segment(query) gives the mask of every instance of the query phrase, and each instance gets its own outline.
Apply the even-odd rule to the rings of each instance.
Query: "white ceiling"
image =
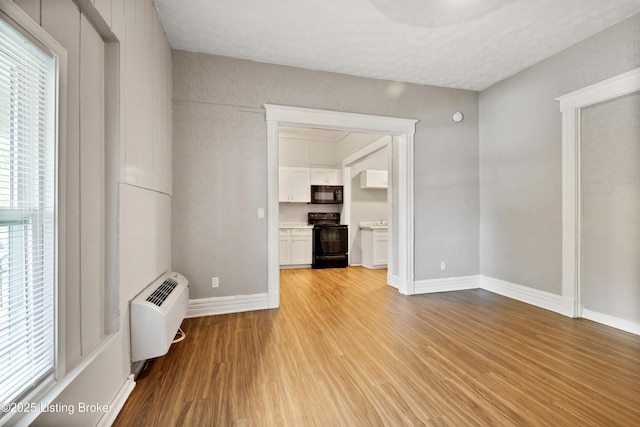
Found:
[[[324,129],[297,127],[279,126],[279,138],[299,140],[314,141],[338,143],[346,137],[351,132],[331,129]]]
[[[283,65],[398,81],[475,90],[481,90],[542,60],[640,11],[640,0],[154,0],[173,49],[207,53]]]
[[[353,132],[330,129],[323,129],[299,127],[279,126],[279,139],[281,143],[284,141],[294,142],[317,143],[333,143],[340,146],[340,153],[343,158],[362,148],[383,137],[383,135],[377,134],[358,132]]]

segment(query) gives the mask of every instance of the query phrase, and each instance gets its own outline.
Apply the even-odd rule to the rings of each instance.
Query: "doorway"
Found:
[[[609,171],[600,168],[605,163],[598,160],[601,156],[585,155],[582,146],[592,146],[604,137],[606,144],[616,143],[618,138],[613,138],[607,133],[600,135],[602,130],[617,132],[621,127],[617,122],[622,117],[633,126],[634,120],[628,118],[629,108],[624,106],[626,102],[637,102],[640,85],[640,68],[628,72],[558,98],[563,122],[563,137],[562,142],[563,162],[563,298],[566,303],[565,314],[574,317],[582,317],[636,334],[640,334],[640,319],[636,318],[637,307],[630,307],[626,302],[637,303],[634,293],[640,293],[636,279],[633,286],[624,286],[625,296],[612,298],[618,302],[607,303],[609,289],[605,290],[606,298],[601,298],[602,287],[597,289],[593,287],[603,272],[607,282],[618,281],[615,277],[621,272],[613,265],[629,253],[629,241],[615,249],[611,248],[611,230],[607,231],[606,226],[621,224],[611,213],[625,217],[630,210],[637,209],[626,195],[619,199],[622,203],[602,203],[603,199],[625,190],[626,186],[602,190],[598,188],[599,182],[613,170],[616,174],[623,165],[608,166]],[[602,252],[597,252],[602,245],[611,251],[622,250],[611,262],[603,261]],[[605,152],[607,157],[614,156],[616,147],[607,146]],[[609,123],[589,123],[595,117],[598,122],[604,119]],[[583,174],[584,166],[590,175],[586,180]],[[592,232],[588,239],[584,239],[584,231]],[[631,266],[632,275],[637,263]],[[623,154],[621,158],[629,158],[629,154]],[[585,217],[585,207],[590,214]],[[600,220],[593,220],[600,214]],[[590,261],[597,259],[596,264]],[[590,194],[583,194],[585,190]]]
[[[414,267],[413,174],[413,151],[416,120],[321,110],[266,104],[268,167],[268,289],[269,308],[279,307],[279,285],[278,232],[279,210],[278,188],[279,180],[279,125],[333,129],[358,132],[385,134],[394,136],[398,162],[397,179],[395,183],[398,210],[391,218],[398,244],[392,245],[389,269],[389,282],[403,294],[408,295],[415,293],[414,278]]]
[[[342,159],[345,200],[343,210],[343,217],[349,226],[349,253],[350,265],[360,265],[370,268],[387,268],[387,284],[396,287],[392,273],[393,269],[394,239],[394,228],[391,224],[394,216],[392,209],[395,194],[393,172],[398,169],[397,160],[393,155],[393,137],[389,135],[377,135],[377,139]],[[370,174],[374,178],[367,183]],[[369,227],[375,223],[375,231]]]

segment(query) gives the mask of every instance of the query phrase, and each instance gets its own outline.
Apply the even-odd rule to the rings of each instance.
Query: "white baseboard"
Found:
[[[356,266],[359,266],[370,270],[377,270],[386,269],[389,267],[386,265],[380,265],[370,266],[366,266],[362,264],[360,264]],[[353,265],[355,266],[357,265]]]
[[[281,265],[280,264],[279,269],[284,270],[291,269],[295,269],[312,268],[312,264],[298,264],[300,265],[294,264],[290,264],[292,265]]]
[[[268,297],[268,307],[269,309],[278,308],[280,304],[280,294],[278,289],[278,292],[273,292],[268,294],[267,299]]]
[[[585,319],[591,320],[595,322],[627,332],[637,335],[640,335],[640,323],[637,323],[622,319],[609,315],[604,314],[584,308],[582,310],[582,317]]]
[[[387,278],[387,284],[397,289],[399,289],[400,285],[400,277],[396,275],[393,275],[389,272],[388,271]]]
[[[111,410],[104,415],[98,422],[97,427],[110,427],[113,423],[122,409],[135,386],[134,376],[130,375],[123,384],[115,398],[111,403]]]
[[[566,299],[559,295],[483,275],[466,276],[437,279],[420,280],[415,282],[415,294],[422,294],[463,290],[479,288],[541,308],[546,309],[570,317],[574,317],[574,304],[572,300]],[[216,297],[190,300],[186,318],[270,309],[270,299],[268,293],[263,294],[243,295],[224,297]],[[640,324],[589,310],[583,309],[582,317],[608,326],[634,334],[640,335]],[[121,405],[136,384],[131,380],[131,385],[125,384],[114,402],[119,402],[121,394],[125,397]],[[400,290],[401,280],[398,276],[387,274],[387,283]],[[271,299],[279,299],[276,293]]]
[[[494,293],[520,301],[570,317],[573,317],[573,303],[558,295],[525,286],[520,285],[482,275],[479,275],[479,282],[480,288]]]
[[[215,297],[189,300],[189,305],[186,317],[188,318],[242,312],[267,309],[270,308],[269,296],[266,292],[260,294],[242,295],[223,297]]]
[[[444,292],[461,290],[476,289],[479,287],[479,275],[472,275],[470,276],[465,276],[436,279],[420,280],[415,282],[415,294],[420,294]]]

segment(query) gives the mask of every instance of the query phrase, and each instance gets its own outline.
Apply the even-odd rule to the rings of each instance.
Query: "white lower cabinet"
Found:
[[[291,260],[291,229],[279,229],[279,261],[280,265],[286,265],[290,264]]]
[[[361,228],[362,265],[367,268],[374,269],[386,268],[388,263],[388,230],[385,228],[375,228],[371,229],[367,228]]]
[[[279,231],[279,258],[281,266],[292,265],[308,265],[312,264],[312,228],[281,228]]]
[[[295,265],[304,264],[312,264],[312,233],[311,229],[291,229],[291,264]]]

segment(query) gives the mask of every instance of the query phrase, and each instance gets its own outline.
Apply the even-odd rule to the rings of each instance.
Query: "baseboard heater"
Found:
[[[130,303],[131,355],[133,362],[154,358],[166,354],[187,312],[189,297],[187,279],[179,273],[167,272],[138,294]]]

